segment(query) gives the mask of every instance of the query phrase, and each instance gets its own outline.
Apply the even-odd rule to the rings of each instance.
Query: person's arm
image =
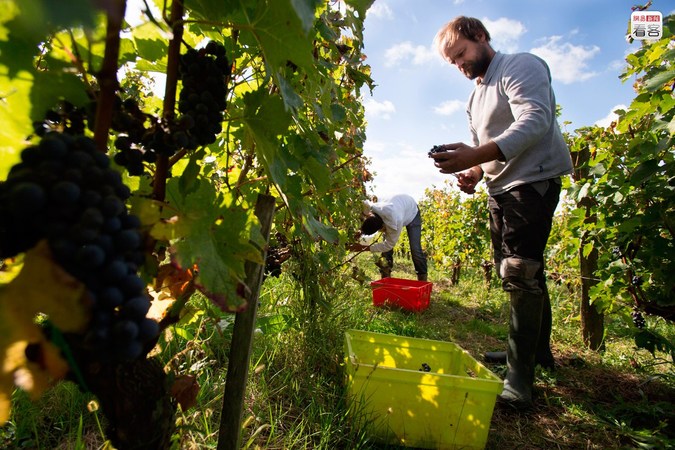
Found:
[[[524,55],[509,61],[505,67],[501,80],[513,116],[515,120],[505,131],[493,140],[500,149],[506,160],[511,159],[540,140],[547,132],[555,119],[555,102],[551,85],[550,73],[544,61],[533,55]]]
[[[434,153],[429,156],[435,160],[434,165],[439,168],[441,173],[450,174],[459,172],[479,166],[482,163],[495,160],[504,160],[504,156],[499,147],[493,140],[485,144],[474,148],[463,143],[447,144],[440,146],[447,151]],[[480,173],[482,177],[482,169]]]
[[[375,253],[380,252],[386,252],[392,250],[396,244],[400,236],[402,229],[395,230],[389,227],[385,227],[384,236],[384,242],[375,243],[370,245],[370,251]]]
[[[370,250],[370,245],[366,245],[358,243],[350,243],[352,244],[347,244],[346,248],[351,251],[358,251],[356,252],[366,251]]]

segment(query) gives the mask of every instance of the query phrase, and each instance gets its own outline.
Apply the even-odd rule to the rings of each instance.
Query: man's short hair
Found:
[[[445,58],[445,51],[448,47],[452,46],[459,37],[463,37],[472,41],[478,42],[480,36],[484,36],[488,43],[491,38],[489,33],[481,21],[475,18],[463,16],[459,16],[447,23],[439,30],[434,39],[434,44],[441,55]]]
[[[372,213],[363,221],[360,229],[362,234],[366,236],[371,235],[382,229],[384,225],[382,218],[378,214]]]

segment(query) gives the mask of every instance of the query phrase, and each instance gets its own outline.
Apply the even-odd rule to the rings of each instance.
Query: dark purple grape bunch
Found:
[[[264,274],[265,277],[274,277],[276,278],[280,276],[282,272],[281,264],[291,257],[292,250],[286,237],[282,233],[277,232],[274,237],[275,244],[271,244],[268,249],[266,255]]]
[[[86,127],[86,122],[88,114],[86,108],[78,107],[65,100],[60,102],[53,108],[48,110],[45,114],[43,120],[33,122],[33,127],[35,135],[41,137],[50,132],[57,132],[74,135],[78,135],[83,134]]]
[[[116,103],[113,112],[112,129],[118,133],[113,146],[118,150],[114,157],[115,163],[126,168],[130,176],[139,176],[144,174],[144,163],[154,163],[156,159],[156,152],[154,148],[147,145],[151,140],[150,136],[154,135],[157,126],[151,124],[155,121],[153,117],[144,113],[135,99],[130,98],[123,100],[116,96]],[[150,125],[145,127],[150,120]]]
[[[636,307],[632,308],[631,317],[634,325],[639,329],[643,329],[646,325],[646,321],[641,311]]]
[[[429,150],[428,155],[430,157],[434,154],[438,153],[443,152],[445,151],[442,146],[439,145],[435,145]]]
[[[68,337],[96,360],[131,360],[144,356],[154,344],[159,332],[158,322],[145,317],[151,305],[143,281],[137,273],[144,260],[140,222],[137,216],[128,213],[125,202],[130,196],[130,191],[117,171],[111,168],[108,156],[96,150],[93,140],[82,135],[76,136],[52,132],[44,135],[39,143],[25,148],[21,154],[21,162],[11,168],[6,181],[0,184],[0,258],[7,258],[30,249],[40,240],[46,239],[56,262],[85,285],[92,304],[92,315],[87,331],[82,335]]]
[[[227,105],[227,87],[231,71],[231,65],[226,55],[226,49],[222,44],[210,40],[205,47],[199,50],[190,48],[180,56],[179,75],[182,82],[182,89],[179,96],[178,109],[181,114],[177,121],[187,133],[188,149],[192,149],[215,142],[217,136],[222,130],[223,113]]]
[[[117,137],[114,144],[118,151],[113,158],[118,165],[125,167],[130,175],[135,176],[143,175],[145,163],[154,164],[160,154],[169,158],[183,148],[188,148],[189,142],[187,137],[185,124],[171,119],[161,120],[143,113],[133,99],[127,99],[122,104],[123,108],[121,117],[128,117],[122,122],[128,128],[113,128],[121,132]],[[149,124],[146,129],[145,123]]]

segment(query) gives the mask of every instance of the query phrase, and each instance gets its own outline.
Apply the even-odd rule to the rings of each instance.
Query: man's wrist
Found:
[[[479,152],[480,156],[480,163],[498,160],[499,161],[505,161],[505,157],[497,143],[493,141],[489,141],[489,142],[485,144],[478,147]]]
[[[478,182],[479,181],[483,178],[484,173],[481,167],[482,166],[474,166],[472,169],[472,170],[476,177],[476,181]]]

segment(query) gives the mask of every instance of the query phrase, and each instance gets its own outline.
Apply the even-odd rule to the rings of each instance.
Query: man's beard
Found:
[[[468,78],[472,80],[480,76],[484,76],[488,68],[491,61],[488,54],[488,50],[482,47],[477,59],[471,62],[466,64],[463,68],[464,73]]]

